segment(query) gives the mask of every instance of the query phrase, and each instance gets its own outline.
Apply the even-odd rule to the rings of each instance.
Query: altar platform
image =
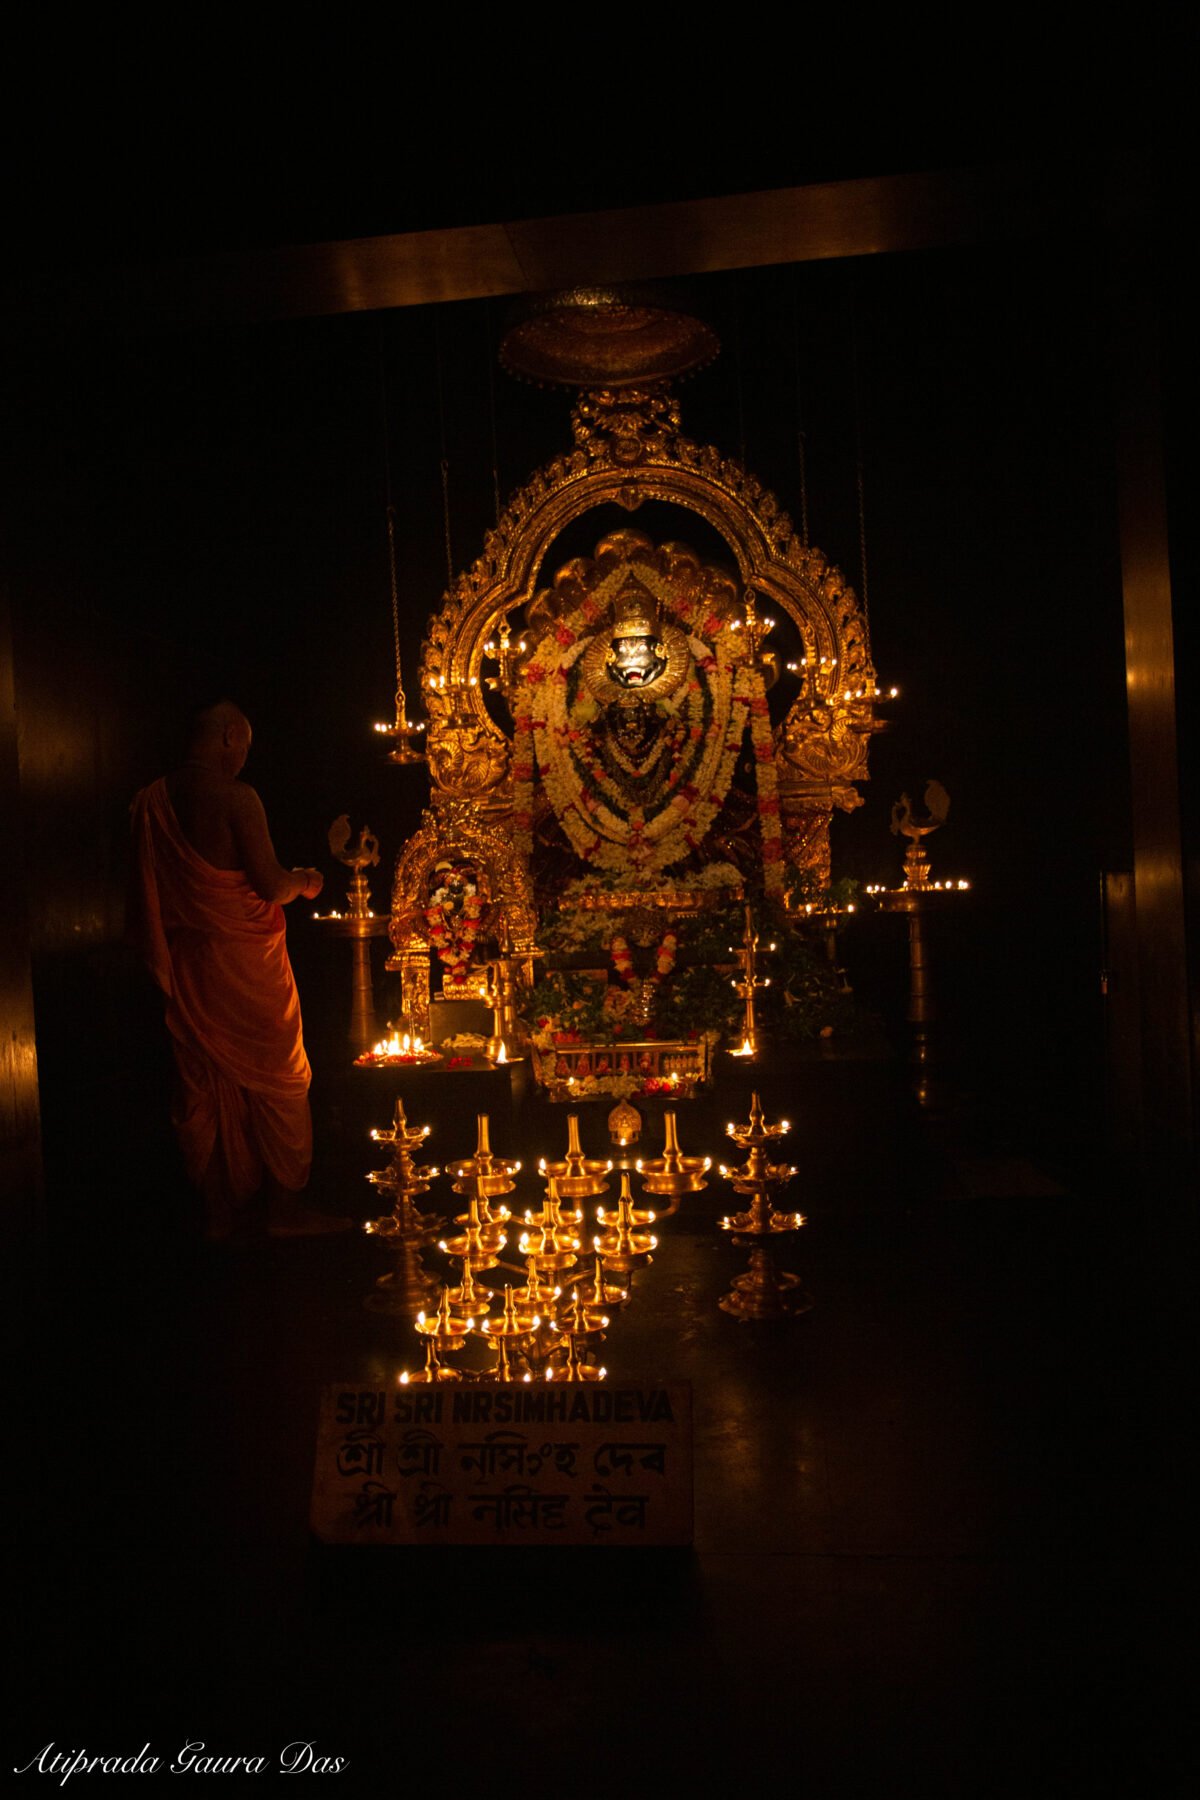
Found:
[[[693,1551],[337,1550],[314,1543],[307,1528],[318,1388],[332,1379],[375,1379],[412,1357],[409,1329],[362,1307],[382,1264],[366,1237],[203,1246],[157,1113],[128,1152],[120,1207],[90,1207],[81,1170],[107,1181],[115,1143],[76,1144],[73,1179],[62,1164],[44,1305],[30,1316],[15,1547],[19,1743],[174,1756],[185,1743],[269,1760],[298,1739],[347,1760],[351,1792],[425,1782],[511,1794],[531,1785],[577,1797],[784,1781],[793,1793],[958,1795],[1181,1791],[1186,1691],[1172,1644],[1185,1619],[1178,1499],[1154,1391],[1151,1309],[1125,1229],[1129,1196],[1105,1189],[1103,1171],[1033,1161],[1018,1122],[928,1128],[913,1117],[898,1068],[818,1061],[769,1077],[774,1105],[787,1079],[798,1149],[812,1108],[825,1144],[793,1191],[810,1222],[787,1249],[816,1303],[805,1317],[765,1327],[736,1323],[715,1304],[743,1257],[714,1229],[721,1189],[685,1198],[604,1349],[612,1375],[689,1380],[695,1399],[695,1542]],[[366,1090],[348,1073],[338,1096],[321,1096],[315,1200],[368,1217],[371,1149],[350,1119]],[[437,1083],[437,1158],[466,1153],[477,1085],[499,1091],[491,1074]],[[558,1146],[564,1108],[494,1107],[496,1150],[531,1155],[544,1120]],[[713,1151],[729,1101],[680,1109],[686,1147]]]

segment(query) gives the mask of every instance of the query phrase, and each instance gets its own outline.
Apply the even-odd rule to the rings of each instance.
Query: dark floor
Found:
[[[48,1300],[24,1348],[28,1421],[14,1464],[26,1505],[12,1540],[19,1669],[3,1755],[17,1768],[47,1745],[130,1756],[148,1742],[166,1765],[188,1741],[220,1754],[277,1756],[294,1739],[348,1760],[343,1785],[437,1778],[439,1791],[544,1789],[563,1798],[657,1791],[664,1778],[748,1787],[769,1775],[812,1795],[1188,1793],[1187,1683],[1177,1652],[1192,1636],[1178,1526],[1185,1470],[1172,1467],[1146,1282],[1130,1225],[1137,1198],[1091,1171],[1072,1188],[1027,1155],[1020,1129],[918,1126],[891,1064],[818,1062],[762,1075],[769,1106],[795,1119],[796,1199],[810,1221],[782,1260],[803,1273],[815,1309],[781,1326],[740,1325],[715,1306],[744,1257],[712,1228],[726,1201],[720,1185],[684,1203],[604,1349],[612,1374],[690,1380],[695,1390],[695,1551],[335,1551],[312,1542],[307,1525],[318,1387],[414,1362],[407,1330],[362,1309],[381,1262],[364,1237],[206,1249],[193,1236],[168,1141],[153,1125],[113,1180],[121,1145],[98,1140],[61,1164]],[[494,1147],[524,1155],[558,1148],[563,1116],[528,1099],[510,1110],[491,1075],[414,1083],[409,1115],[436,1117],[438,1157],[469,1154],[476,1106],[495,1114]],[[320,1202],[368,1214],[366,1124],[387,1122],[386,1077],[317,1091]],[[682,1109],[684,1147],[720,1152],[719,1127],[745,1096]]]

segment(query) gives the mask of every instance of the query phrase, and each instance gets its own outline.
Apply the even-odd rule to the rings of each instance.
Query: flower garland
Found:
[[[759,690],[750,701],[750,734],[755,766],[758,820],[762,849],[764,883],[768,896],[782,901],[784,877],[782,826],[773,738],[767,699],[760,680]]]
[[[701,843],[727,797],[752,703],[762,695],[761,682],[735,625],[712,611],[699,624],[704,636],[689,638],[694,665],[682,692],[664,705],[675,717],[683,745],[665,785],[670,799],[648,820],[642,807],[626,802],[587,742],[599,708],[582,685],[577,664],[609,599],[607,590],[625,578],[619,569],[575,610],[547,631],[527,669],[514,705],[514,825],[524,852],[532,852],[533,771],[539,767],[548,796],[573,848],[581,858],[602,869],[653,875],[683,859]],[[696,608],[691,603],[674,608],[680,621],[692,625]]]
[[[463,895],[460,912],[455,916],[453,899],[445,886],[439,888],[431,897],[431,904],[423,911],[430,937],[449,976],[454,982],[462,981],[469,968],[488,904],[471,884]]]
[[[662,983],[675,967],[678,945],[678,937],[675,931],[667,929],[655,952],[655,967],[648,979],[655,983]],[[614,968],[621,980],[627,984],[633,979],[634,967],[632,952],[626,938],[622,935],[615,935],[611,942],[611,956]]]
[[[734,890],[742,888],[743,879],[738,870],[729,862],[714,862],[697,871],[689,871],[683,880],[658,872],[651,872],[640,877],[636,887],[640,895],[677,891],[681,887],[687,891],[726,889]],[[561,891],[560,905],[565,906],[599,892],[619,891],[626,885],[618,870],[573,878]]]

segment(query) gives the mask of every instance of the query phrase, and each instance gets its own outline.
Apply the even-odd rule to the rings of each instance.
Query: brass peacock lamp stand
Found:
[[[378,1034],[374,1003],[370,940],[388,933],[389,916],[372,911],[365,869],[379,864],[378,840],[365,825],[353,847],[349,848],[351,831],[348,815],[342,814],[329,828],[328,841],[331,854],[352,872],[347,895],[347,911],[312,915],[326,935],[350,940],[352,951],[352,990],[348,1041],[357,1055],[369,1051]]]
[[[906,914],[908,923],[909,973],[908,1021],[913,1030],[910,1056],[912,1092],[922,1111],[933,1110],[939,1100],[934,1035],[936,1009],[933,997],[925,919],[930,909],[942,903],[945,894],[969,889],[967,881],[945,882],[931,880],[928,856],[922,841],[945,822],[950,808],[950,796],[938,781],[928,782],[924,794],[925,815],[918,815],[907,793],[892,808],[891,832],[910,839],[905,856],[903,886],[881,892],[878,901],[884,911]]]

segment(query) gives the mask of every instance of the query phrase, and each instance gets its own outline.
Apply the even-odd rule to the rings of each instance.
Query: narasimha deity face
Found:
[[[661,616],[657,601],[640,583],[630,580],[614,603],[612,627],[598,630],[585,648],[580,667],[582,683],[601,707],[639,705],[643,693],[647,703],[660,703],[675,693],[687,677],[692,660],[687,638],[677,625]]]
[[[652,635],[623,635],[613,637],[606,656],[607,672],[614,683],[628,690],[646,688],[657,680],[667,668],[668,657],[659,637]]]

